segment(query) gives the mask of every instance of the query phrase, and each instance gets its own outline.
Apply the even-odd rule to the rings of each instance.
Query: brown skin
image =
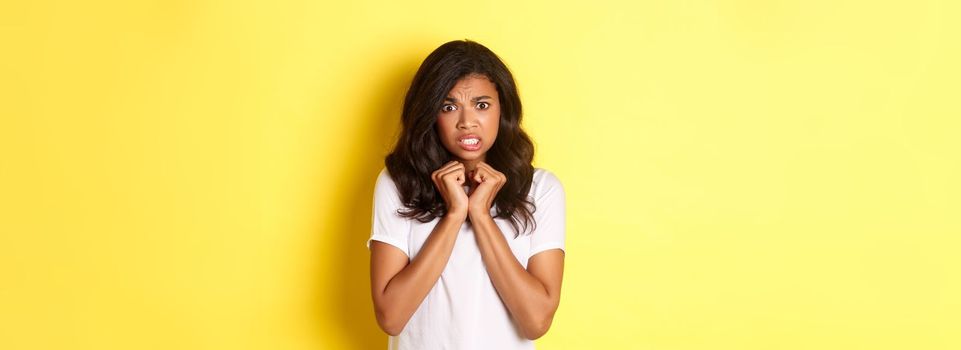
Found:
[[[446,164],[432,174],[432,180],[440,191],[448,209],[447,214],[437,224],[418,255],[411,260],[399,249],[391,245],[376,241],[371,242],[371,286],[378,324],[389,335],[399,334],[435,283],[449,260],[460,227],[469,219],[485,265],[493,285],[525,337],[534,340],[545,334],[549,328],[559,304],[563,272],[564,254],[561,249],[550,249],[530,257],[526,271],[514,256],[505,237],[490,215],[490,210],[497,193],[509,179],[485,162],[486,154],[496,138],[500,114],[497,90],[494,84],[482,76],[468,76],[458,81],[448,95],[448,100],[438,115],[437,124],[442,143],[457,159]],[[458,146],[458,137],[467,134],[477,135],[481,140],[481,150],[468,151]],[[470,186],[469,196],[463,189],[465,182]]]
[[[500,116],[500,106],[496,86],[484,76],[471,75],[458,81],[448,94],[437,118],[437,128],[441,141],[445,148],[451,152],[455,158],[466,166],[467,174],[471,174],[476,168],[477,163],[486,161],[486,154],[495,142],[498,131]],[[474,151],[464,150],[458,143],[458,137],[470,134],[480,136],[481,149]]]

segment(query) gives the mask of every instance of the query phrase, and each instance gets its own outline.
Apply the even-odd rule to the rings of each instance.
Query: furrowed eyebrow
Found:
[[[484,99],[492,99],[490,98],[492,97],[484,95],[486,96],[481,96],[475,97],[471,99],[473,102],[477,102]],[[458,102],[458,100],[456,98],[452,97],[446,97],[445,96],[444,101]]]

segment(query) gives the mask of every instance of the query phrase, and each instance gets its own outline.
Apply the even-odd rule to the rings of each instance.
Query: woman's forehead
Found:
[[[455,93],[462,94],[484,94],[496,89],[496,85],[485,76],[481,75],[471,75],[460,79],[455,84],[450,91],[451,94]]]

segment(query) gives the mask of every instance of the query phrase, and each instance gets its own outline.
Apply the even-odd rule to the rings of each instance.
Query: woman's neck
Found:
[[[480,159],[470,160],[457,160],[459,161],[465,165],[465,173],[469,174],[474,170],[476,169],[478,163],[484,161],[484,158],[478,158]]]

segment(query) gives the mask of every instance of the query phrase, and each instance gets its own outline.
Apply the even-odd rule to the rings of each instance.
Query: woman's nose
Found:
[[[469,129],[477,126],[477,117],[473,111],[469,111],[462,112],[458,121],[458,128],[463,129]]]

